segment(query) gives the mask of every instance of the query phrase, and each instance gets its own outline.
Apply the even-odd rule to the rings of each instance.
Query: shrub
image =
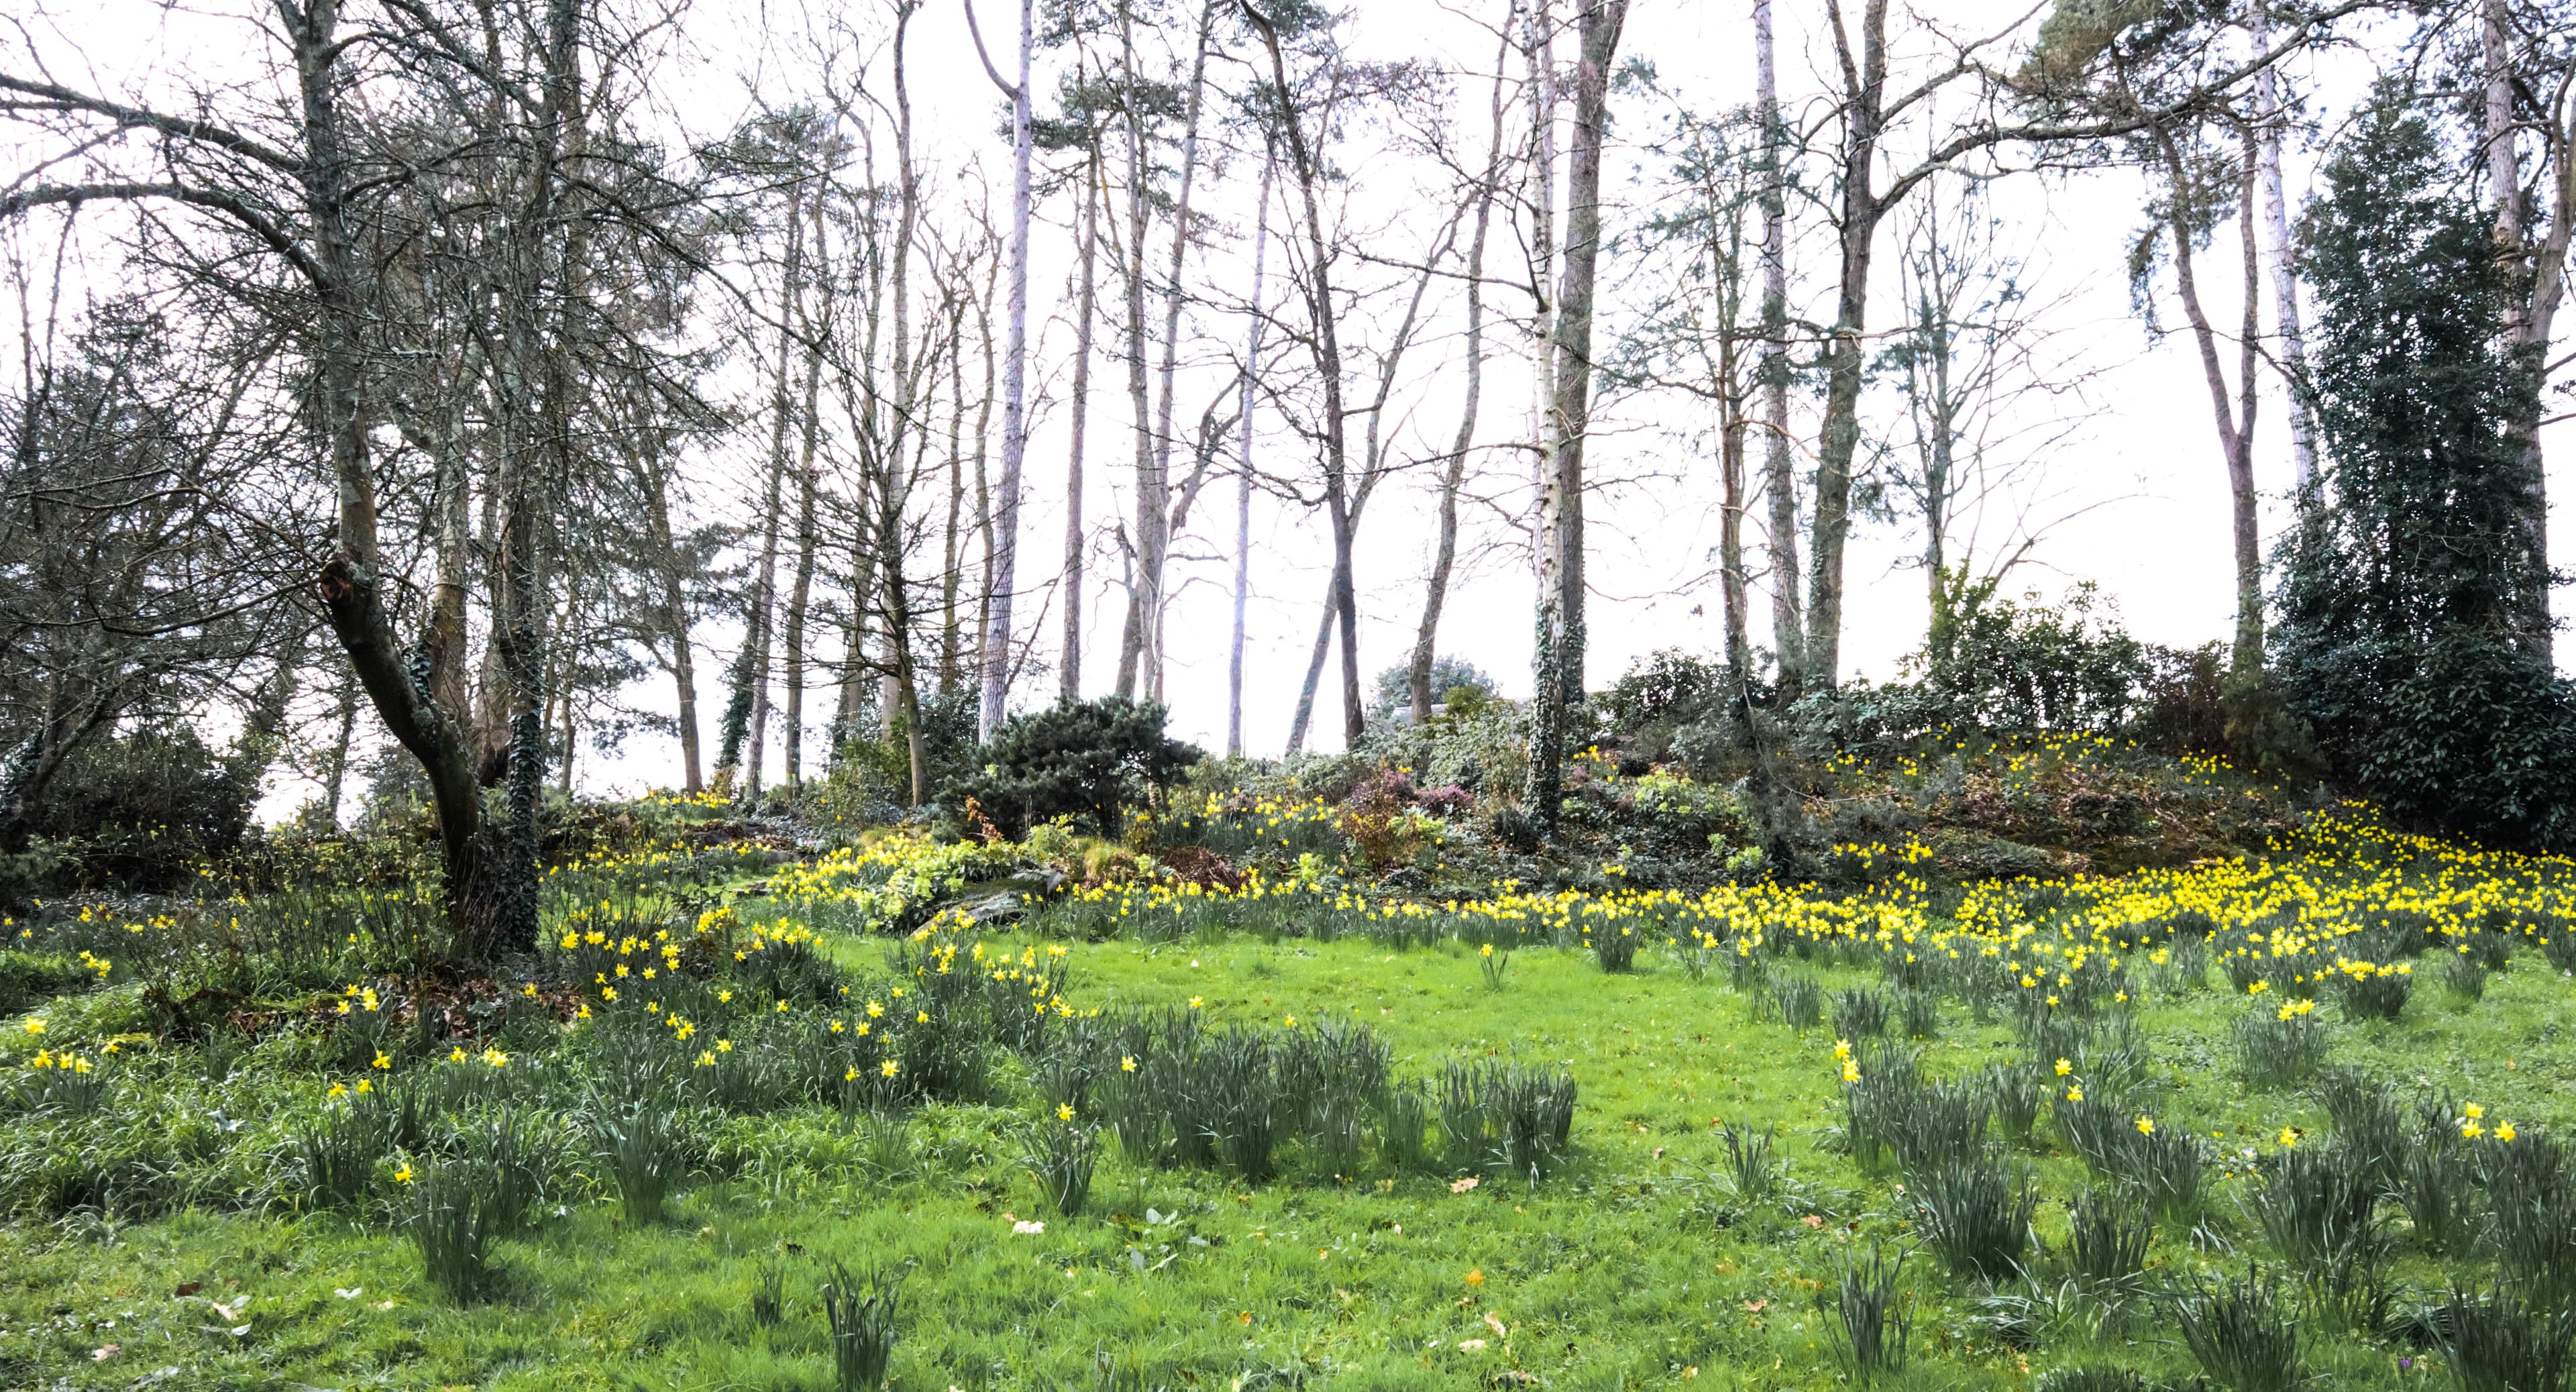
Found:
[[[2555,1139],[2535,1130],[2525,1130],[2509,1141],[2486,1140],[2477,1145],[2477,1166],[2487,1192],[2494,1243],[2501,1269],[2535,1298],[2557,1307],[2576,1305],[2576,1176],[2571,1176],[2567,1156]]]
[[[2447,955],[2440,971],[2440,983],[2453,997],[2463,1002],[2473,1002],[2483,999],[2490,968],[2475,955],[2464,951]]]
[[[1939,998],[1932,991],[1920,989],[1902,989],[1896,995],[1902,1034],[1907,1038],[1928,1039],[1938,1034],[1940,1020]]]
[[[2454,1255],[2465,1251],[2474,1236],[2473,1172],[2462,1153],[2458,1124],[2445,1103],[2433,1100],[2420,1108],[2394,1178],[2396,1197],[2409,1218],[2418,1244],[2434,1255]]]
[[[2411,994],[2412,978],[2410,965],[2403,963],[2384,965],[2357,961],[2343,964],[2329,979],[2346,1014],[2353,1019],[2392,1020],[2398,1019]]]
[[[1381,1106],[1378,1131],[1383,1159],[1399,1172],[1415,1172],[1429,1169],[1432,1156],[1427,1137],[1436,1112],[1428,1089],[1415,1082],[1390,1087]]]
[[[1772,989],[1772,1000],[1782,1020],[1794,1029],[1811,1029],[1821,1023],[1823,1011],[1823,990],[1811,976],[1789,975],[1779,979]]]
[[[2154,1386],[2135,1370],[2105,1365],[2080,1365],[2054,1369],[2041,1375],[2033,1385],[2035,1392],[2155,1392]]]
[[[2277,1157],[2251,1201],[2254,1214],[2267,1239],[2306,1281],[2321,1288],[2343,1291],[2366,1277],[2380,1254],[2380,1234],[2373,1217],[2378,1194],[2369,1159],[2346,1147],[2337,1145],[2287,1150]]]
[[[1600,967],[1604,972],[1623,973],[1631,970],[1639,947],[1639,940],[1632,927],[1626,924],[1619,925],[1615,933],[1610,931],[1607,923],[1590,934],[1590,945]]]
[[[1017,837],[1033,825],[1066,815],[1087,823],[1099,834],[1116,837],[1122,830],[1121,809],[1142,803],[1152,790],[1175,784],[1203,755],[1197,749],[1164,736],[1165,708],[1114,696],[1088,702],[1068,702],[1044,711],[1010,718],[981,750],[982,770],[950,782],[941,797],[957,807],[971,797],[1004,833]]]
[[[2049,1094],[2038,1073],[2029,1067],[1998,1063],[1989,1065],[1979,1077],[1992,1113],[2005,1139],[2019,1145],[2029,1146],[2037,1117]]]

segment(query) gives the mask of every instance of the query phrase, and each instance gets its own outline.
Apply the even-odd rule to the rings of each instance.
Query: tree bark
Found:
[[[1838,684],[1844,557],[1849,528],[1853,465],[1859,442],[1858,406],[1863,382],[1868,293],[1876,230],[1887,206],[1874,188],[1876,154],[1884,123],[1887,0],[1864,0],[1861,52],[1856,65],[1845,52],[1844,135],[1840,173],[1841,259],[1834,333],[1828,357],[1828,383],[1817,477],[1803,678],[1807,687],[1832,691]]]
[[[1584,449],[1588,432],[1593,371],[1592,332],[1594,293],[1602,234],[1601,189],[1609,83],[1629,0],[1584,0],[1579,18],[1573,141],[1569,151],[1562,283],[1556,306],[1551,412],[1557,420],[1555,469],[1561,519],[1556,539],[1561,552],[1559,578],[1562,590],[1559,668],[1567,704],[1585,700],[1585,663],[1587,650],[1584,512]]]
[[[1760,310],[1763,345],[1758,371],[1763,421],[1763,484],[1767,497],[1767,556],[1771,579],[1771,617],[1780,700],[1795,701],[1801,693],[1806,662],[1797,491],[1788,426],[1789,352],[1787,302],[1786,185],[1787,132],[1777,96],[1776,53],[1771,0],[1755,0],[1757,107],[1761,125],[1760,186],[1762,288]]]
[[[1245,0],[1241,9],[1261,35],[1269,54],[1283,127],[1299,189],[1311,263],[1301,287],[1313,330],[1313,349],[1322,381],[1326,503],[1334,550],[1332,585],[1342,647],[1343,709],[1347,745],[1356,747],[1366,727],[1357,656],[1356,605],[1352,550],[1356,513],[1348,490],[1348,445],[1339,329],[1331,279],[1332,258],[1325,237],[1317,189],[1322,173],[1297,114],[1278,35],[1270,21]]]
[[[1256,227],[1244,372],[1238,416],[1237,496],[1235,550],[1228,677],[1229,683],[1227,752],[1229,759],[1243,755],[1244,678],[1251,557],[1251,503],[1253,488],[1253,428],[1265,317],[1263,299],[1269,226],[1268,211],[1276,164],[1275,142],[1266,149],[1257,202]]]
[[[1431,689],[1438,630],[1455,564],[1458,530],[1458,499],[1463,486],[1481,405],[1484,313],[1483,280],[1493,201],[1500,181],[1504,127],[1503,72],[1507,58],[1512,15],[1507,8],[1489,102],[1489,158],[1475,194],[1473,222],[1466,268],[1466,320],[1463,338],[1465,374],[1461,419],[1440,479],[1434,556],[1408,672],[1408,687],[1414,721],[1428,720],[1436,695]]]
[[[1098,316],[1096,270],[1102,173],[1096,139],[1087,150],[1077,311],[1075,359],[1071,392],[1067,473],[1067,514],[1063,570],[1064,621],[1059,695],[1067,704],[1081,700],[1085,568],[1084,473],[1094,327]]]
[[[2194,336],[2211,400],[2230,487],[2237,612],[2231,664],[2238,673],[2254,673],[2262,667],[2264,632],[2257,499],[2252,476],[2251,449],[2256,403],[2253,376],[2257,338],[2255,316],[2261,289],[2254,233],[2256,154],[2249,138],[2239,180],[2239,229],[2244,251],[2246,322],[2241,332],[2240,401],[2232,406],[2215,333],[2198,295],[2190,227],[2183,211],[2194,201],[2189,175],[2171,132],[2159,126],[2154,134],[2164,158],[2168,182],[2167,227],[2172,243],[2178,293]]]
[[[2284,117],[2275,69],[2267,65],[2255,78],[2255,113],[2265,241],[2270,255],[2277,339],[2280,345],[2280,366],[2288,380],[2289,428],[2292,442],[2294,497],[2303,508],[2311,497],[2316,476],[2316,449],[2294,248],[2291,237],[2282,161]],[[2251,43],[2257,53],[2271,47],[2269,19],[2270,0],[2249,0]]]
[[[1561,792],[1565,721],[1563,541],[1564,518],[1563,479],[1557,468],[1562,420],[1553,409],[1556,271],[1555,188],[1555,122],[1558,103],[1552,0],[1536,0],[1526,28],[1525,58],[1531,70],[1533,178],[1531,253],[1532,335],[1532,412],[1534,509],[1531,541],[1535,582],[1533,673],[1526,800],[1545,834],[1554,834]]]
[[[1035,37],[1034,0],[1020,0],[1017,82],[1000,84],[1012,103],[1013,164],[1012,213],[1005,315],[1007,337],[1002,366],[1003,417],[1001,474],[993,506],[994,543],[987,588],[988,619],[983,636],[978,718],[979,738],[989,739],[1005,718],[1015,597],[1018,527],[1026,444],[1025,382],[1026,378],[1029,255],[1032,208],[1032,59]],[[966,0],[969,19],[973,19],[972,0]]]

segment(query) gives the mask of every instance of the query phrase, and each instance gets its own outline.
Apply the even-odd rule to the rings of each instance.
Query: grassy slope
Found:
[[[1537,1188],[1493,1184],[1456,1194],[1442,1178],[1381,1175],[1344,1189],[1305,1173],[1292,1149],[1280,1179],[1253,1190],[1210,1173],[1142,1172],[1105,1158],[1089,1215],[1015,1237],[1010,1216],[1034,1217],[1038,1199],[1009,1132],[1035,1105],[1016,1080],[993,1107],[935,1107],[916,1117],[910,1177],[883,1184],[863,1164],[864,1143],[831,1114],[805,1110],[738,1122],[726,1140],[743,1177],[691,1189],[665,1228],[628,1232],[605,1206],[580,1207],[505,1248],[509,1293],[484,1307],[452,1309],[424,1286],[408,1242],[333,1220],[187,1215],[84,1236],[17,1224],[0,1231],[0,1386],[126,1387],[164,1367],[173,1386],[823,1387],[830,1378],[814,1289],[823,1259],[910,1267],[896,1381],[910,1390],[1088,1380],[1096,1355],[1139,1363],[1149,1385],[1225,1387],[1241,1374],[1304,1365],[1340,1388],[1461,1387],[1518,1367],[1556,1387],[1652,1386],[1811,1387],[1837,1380],[1812,1295],[1845,1249],[1902,1232],[1891,1182],[1815,1145],[1838,1115],[1831,1037],[1758,1021],[1721,979],[1693,982],[1657,952],[1620,977],[1569,951],[1522,952],[1502,993],[1489,993],[1462,947],[1396,953],[1368,944],[1233,941],[1077,946],[1076,1004],[1177,1004],[1197,995],[1224,1020],[1361,1018],[1389,1036],[1404,1074],[1432,1073],[1449,1051],[1501,1050],[1566,1062],[1583,1085],[1576,1164]],[[2458,1008],[2428,982],[2397,1026],[2335,1026],[2335,1055],[2406,1083],[2441,1084],[2523,1124],[2571,1122],[2565,983],[2526,954],[2473,1006]],[[2225,1074],[2224,1027],[2236,1006],[2208,992],[2142,1012],[2170,1088],[2162,1120],[2268,1150],[2285,1125],[2320,1131],[2324,1120],[2304,1098],[2247,1093]],[[2025,1361],[1968,1320],[1967,1291],[1924,1256],[1908,1271],[1919,1296],[1916,1383],[2000,1387],[2087,1348],[2084,1331],[2061,1330]],[[1792,1199],[1741,1212],[1713,1174],[1716,1118],[1782,1124]],[[1926,1066],[1953,1075],[2018,1049],[2002,1026],[1977,1026],[1953,1003]],[[2338,1386],[2408,1385],[2391,1352],[2320,1335],[2311,1362]],[[2188,1364],[2158,1319],[2095,1340],[2124,1361],[2181,1372]],[[788,1317],[774,1329],[754,1326],[749,1297],[765,1261],[787,1266]],[[2084,1183],[2080,1165],[2055,1153],[2042,1162],[2048,1196],[2061,1202]],[[2157,1261],[2198,1261],[2181,1232],[2159,1234]],[[2239,1236],[2235,1183],[2221,1181],[2212,1211]],[[2410,1259],[2398,1274],[2435,1287],[2441,1273]],[[874,966],[874,945],[841,941],[846,959]],[[2062,1230],[2063,1208],[2050,1202],[2039,1226]]]

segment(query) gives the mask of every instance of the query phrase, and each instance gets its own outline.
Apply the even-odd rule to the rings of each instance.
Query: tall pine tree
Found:
[[[2449,167],[2436,129],[2392,87],[2383,88],[2323,173],[2327,192],[2303,220],[2301,268],[2313,289],[2321,322],[2309,389],[2331,457],[2301,527],[2286,539],[2274,663],[2289,704],[2307,720],[2338,782],[2378,802],[2402,823],[2506,844],[2560,847],[2576,842],[2576,707],[2547,664],[2513,643],[2514,614],[2550,581],[2518,513],[2532,466],[2506,433],[2532,386],[2504,333],[2507,283],[2494,255],[2489,214],[2447,189]]]

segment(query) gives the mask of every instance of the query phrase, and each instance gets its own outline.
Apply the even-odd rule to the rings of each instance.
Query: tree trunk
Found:
[[[2522,406],[2506,424],[2507,436],[2519,444],[2526,462],[2525,494],[2520,510],[2538,575],[2548,575],[2546,480],[2540,428],[2554,313],[2563,285],[2571,203],[2569,131],[2560,128],[2554,109],[2546,119],[2548,161],[2558,195],[2544,245],[2532,246],[2523,195],[2511,49],[2512,23],[2507,0],[2482,0],[2480,34],[2482,66],[2484,155],[2495,214],[2494,233],[2499,257],[2511,273],[2515,286],[2505,299],[2507,345],[2523,353],[2534,380]],[[2513,621],[2517,646],[2547,663],[2555,643],[2546,582],[2517,588]]]
[[[1526,60],[1532,71],[1533,219],[1531,242],[1533,313],[1531,319],[1534,516],[1531,542],[1536,590],[1527,801],[1545,833],[1553,836],[1560,801],[1565,722],[1563,541],[1564,516],[1563,479],[1556,467],[1561,420],[1553,409],[1555,277],[1556,265],[1554,175],[1556,155],[1554,125],[1558,100],[1553,44],[1552,0],[1536,0],[1527,25]]]
[[[819,429],[820,340],[809,340],[797,474],[798,496],[796,538],[797,554],[783,634],[784,709],[782,723],[784,785],[791,793],[801,789],[807,628],[819,540],[817,518],[819,483],[816,465]]]
[[[696,794],[704,787],[690,620],[683,589],[680,559],[670,523],[666,478],[657,434],[639,426],[640,445],[637,456],[649,543],[654,557],[660,593],[659,616],[662,641],[668,646],[670,671],[675,681],[677,735],[683,759],[685,792]]]
[[[1876,228],[1886,209],[1873,188],[1877,145],[1884,121],[1886,0],[1866,0],[1862,25],[1862,52],[1857,68],[1847,68],[1841,171],[1841,257],[1834,336],[1828,359],[1828,386],[1817,475],[1803,679],[1806,686],[1828,691],[1838,686],[1844,557],[1849,528],[1853,464],[1859,444],[1858,408],[1863,383],[1868,294]]]
[[[1159,595],[1153,592],[1161,571],[1168,489],[1157,471],[1147,358],[1146,244],[1150,213],[1149,167],[1141,88],[1129,5],[1118,5],[1121,46],[1122,117],[1127,141],[1127,235],[1121,251],[1125,296],[1125,354],[1136,488],[1135,552],[1129,568],[1130,584],[1121,640],[1116,689],[1121,697],[1135,698],[1151,614],[1159,610]]]
[[[1317,188],[1323,173],[1306,138],[1294,104],[1278,34],[1269,21],[1246,3],[1243,12],[1261,34],[1268,52],[1281,107],[1280,115],[1299,189],[1310,256],[1307,281],[1301,285],[1313,330],[1313,344],[1324,395],[1325,494],[1334,552],[1332,584],[1342,646],[1343,698],[1346,744],[1355,748],[1366,726],[1358,673],[1355,590],[1352,549],[1357,512],[1348,490],[1348,441],[1339,328],[1331,281],[1331,253],[1326,243]]]
[[[1067,512],[1063,566],[1064,616],[1059,696],[1066,704],[1081,700],[1082,626],[1085,600],[1084,455],[1087,431],[1094,326],[1097,318],[1097,258],[1102,174],[1096,139],[1087,151],[1075,334],[1075,358],[1071,391],[1067,475]]]
[[[324,764],[325,772],[323,802],[330,827],[336,830],[341,824],[340,815],[358,704],[359,687],[353,675],[344,675],[340,683],[337,701],[336,736]]]
[[[1511,14],[1507,10],[1489,104],[1489,158],[1477,189],[1465,278],[1467,299],[1463,349],[1466,364],[1461,419],[1440,479],[1434,557],[1408,672],[1409,697],[1415,722],[1428,719],[1436,696],[1431,687],[1438,629],[1455,563],[1458,529],[1458,499],[1463,486],[1481,404],[1484,311],[1483,278],[1492,207],[1500,179],[1504,126],[1503,73],[1508,53]]]
[[[2232,404],[2215,333],[2198,295],[2190,227],[2181,210],[2195,201],[2189,175],[2170,131],[2159,127],[2154,132],[2165,161],[2169,189],[2167,227],[2172,242],[2178,292],[2197,345],[2223,452],[2231,496],[2237,611],[2231,667],[2242,674],[2261,670],[2263,649],[2263,620],[2257,500],[2252,477],[2251,448],[2255,400],[2252,381],[2242,382],[2242,422]],[[2250,380],[2256,339],[2253,319],[2261,288],[2256,264],[2252,201],[2256,174],[2254,152],[2249,143],[2240,178],[2240,232],[2245,248],[2247,317],[2241,339],[2248,357],[2239,370]]]
[[[762,544],[745,634],[747,654],[744,669],[750,695],[742,787],[746,796],[756,801],[761,791],[770,698],[769,684],[783,493],[788,467],[790,423],[794,412],[794,383],[791,365],[796,320],[800,309],[803,245],[802,184],[790,187],[785,225],[788,235],[783,272],[777,342],[773,372],[771,449],[762,514]]]
[[[1192,233],[1191,212],[1199,150],[1207,62],[1216,15],[1226,0],[1203,0],[1186,103],[1178,187],[1173,210],[1171,247],[1166,270],[1154,429],[1154,475],[1164,492],[1164,507],[1168,513],[1180,319],[1185,298],[1182,277]],[[1168,523],[1151,533],[1157,544],[1140,558],[1145,588],[1141,685],[1152,699],[1161,700],[1165,667],[1163,641],[1169,544],[1172,531]]]
[[[1569,153],[1562,285],[1556,306],[1552,412],[1557,419],[1555,468],[1560,499],[1559,580],[1564,590],[1558,664],[1567,704],[1584,701],[1587,651],[1584,510],[1584,449],[1589,423],[1589,396],[1594,368],[1592,342],[1594,292],[1602,233],[1600,204],[1608,87],[1629,0],[1580,0],[1573,141]]]
[[[1264,316],[1263,298],[1269,228],[1268,208],[1276,167],[1276,143],[1266,149],[1257,202],[1256,229],[1244,373],[1238,419],[1237,498],[1234,577],[1229,655],[1228,758],[1243,755],[1243,705],[1250,571],[1253,425],[1260,369]]]
[[[987,589],[989,616],[984,630],[978,728],[980,737],[988,740],[1005,718],[1016,583],[1018,526],[1026,447],[1025,379],[1027,350],[1028,272],[1032,198],[1032,58],[1034,42],[1034,0],[1021,0],[1016,86],[1011,88],[1013,144],[1012,222],[1005,315],[1007,339],[1002,363],[1003,415],[1001,472],[993,508],[994,543]]]
[[[2267,65],[2256,77],[2255,100],[2265,240],[2271,257],[2275,315],[2281,367],[2288,379],[2289,427],[2292,441],[2295,497],[2303,508],[2312,495],[2316,472],[2316,451],[2294,248],[2291,236],[2282,164],[2283,116],[2275,68]],[[2272,0],[2249,0],[2251,44],[2256,53],[2270,50],[2269,10]]]
[[[1780,700],[1795,701],[1801,692],[1806,664],[1797,496],[1788,429],[1789,362],[1787,300],[1786,189],[1787,133],[1778,102],[1771,0],[1756,0],[1755,13],[1758,112],[1761,125],[1760,189],[1762,286],[1760,311],[1763,346],[1758,372],[1762,404],[1764,456],[1763,481],[1768,507],[1767,557],[1771,578],[1771,615]]]

